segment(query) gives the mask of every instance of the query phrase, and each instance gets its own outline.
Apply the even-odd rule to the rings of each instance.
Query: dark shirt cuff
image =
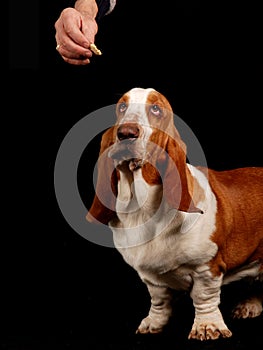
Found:
[[[96,18],[97,23],[99,21],[107,14],[111,12],[115,6],[116,2],[116,0],[96,0],[96,1],[98,8],[98,12]],[[69,2],[69,6],[74,7],[76,0],[70,0]]]
[[[100,21],[111,9],[111,1],[109,0],[96,0],[96,2],[98,6],[98,12],[96,17],[96,21]]]

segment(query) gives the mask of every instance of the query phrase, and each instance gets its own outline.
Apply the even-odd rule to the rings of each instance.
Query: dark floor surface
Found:
[[[223,287],[220,308],[226,323],[233,333],[232,338],[206,341],[188,340],[188,334],[191,328],[194,314],[191,300],[186,293],[175,295],[173,304],[174,314],[162,334],[150,335],[139,335],[135,334],[136,327],[147,312],[149,304],[149,297],[145,288],[129,268],[124,265],[123,269],[119,269],[119,273],[127,271],[122,284],[115,275],[108,276],[113,282],[107,286],[107,290],[101,290],[99,282],[96,287],[91,283],[81,287],[76,282],[76,289],[71,287],[64,290],[60,289],[61,296],[55,304],[54,297],[44,301],[45,293],[43,293],[43,302],[46,306],[37,305],[36,301],[32,299],[32,305],[28,304],[28,313],[26,313],[26,305],[19,310],[22,314],[17,313],[10,308],[11,319],[8,320],[9,326],[1,343],[2,349],[15,350],[59,350],[73,349],[80,350],[84,349],[97,350],[163,350],[167,349],[196,350],[261,350],[263,345],[263,315],[253,319],[238,320],[231,317],[231,311],[238,300],[247,294],[247,284],[243,282],[236,282],[231,285]],[[32,308],[35,301],[35,309]],[[26,297],[23,302],[27,302]]]

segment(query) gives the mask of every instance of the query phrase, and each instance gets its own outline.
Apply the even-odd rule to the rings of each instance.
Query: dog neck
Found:
[[[143,244],[153,239],[160,234],[169,235],[179,233],[183,234],[188,232],[203,216],[198,213],[186,213],[171,207],[169,205],[165,198],[161,184],[150,185],[144,180],[141,167],[133,171],[129,171],[129,166],[126,164],[119,168],[118,194],[116,204],[116,209],[117,217],[109,223],[114,237],[115,245],[121,247],[125,247]],[[209,204],[215,201],[209,196],[210,190],[205,176],[200,171],[189,165],[189,177],[195,179],[197,189],[201,189],[196,193],[206,193],[206,197],[209,198]],[[201,200],[198,204],[205,212],[207,209],[207,202]]]
[[[150,185],[143,179],[141,167],[133,171],[120,171],[120,175],[118,183],[118,195],[116,205],[117,218],[111,221],[109,225],[113,231],[115,244],[117,246],[125,247],[143,244],[165,231],[168,226],[173,222],[173,230],[175,230],[175,226],[180,227],[185,216],[177,210],[169,207],[163,196],[162,185]]]

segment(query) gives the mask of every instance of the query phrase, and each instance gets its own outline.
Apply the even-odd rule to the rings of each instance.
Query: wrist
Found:
[[[95,20],[96,17],[98,12],[98,8],[97,4],[95,0],[78,0],[75,2],[75,6],[74,6],[77,11],[83,15],[83,17],[88,18]]]

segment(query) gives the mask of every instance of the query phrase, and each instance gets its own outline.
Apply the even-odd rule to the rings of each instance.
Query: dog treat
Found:
[[[91,45],[90,43],[90,48],[93,53],[97,55],[102,55],[101,49],[100,51],[94,43],[92,43]]]

